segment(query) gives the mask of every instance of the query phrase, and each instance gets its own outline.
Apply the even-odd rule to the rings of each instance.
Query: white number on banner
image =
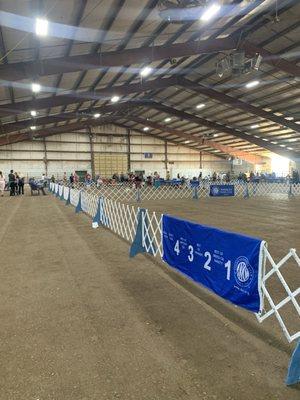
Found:
[[[211,270],[211,266],[209,265],[211,261],[211,256],[210,252],[206,251],[208,252],[205,252],[204,256],[208,258],[207,259],[204,265],[204,268],[210,271]]]
[[[194,259],[194,253],[193,255],[194,249],[192,245],[189,245],[188,248],[189,252],[188,259],[191,263]]]
[[[224,265],[227,270],[227,274],[226,279],[229,280],[230,280],[231,272],[231,261],[229,260],[224,264],[226,265]]]
[[[175,245],[174,250],[178,257],[179,253],[180,255],[179,240],[177,240]]]

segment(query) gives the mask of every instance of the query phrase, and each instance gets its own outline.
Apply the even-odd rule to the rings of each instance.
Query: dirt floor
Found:
[[[290,354],[289,348],[271,343],[247,329],[198,296],[197,288],[190,289],[143,255],[128,260],[129,245],[103,228],[93,230],[89,219],[85,214],[76,215],[71,207],[50,195],[32,197],[0,198],[1,277],[0,282],[0,399],[7,400],[157,400],[189,399],[194,400],[300,400],[300,388],[285,388],[284,381]],[[205,215],[204,208],[211,207],[202,200],[199,204],[189,202],[187,214],[193,215],[191,206],[198,210],[198,215]],[[282,251],[293,244],[295,231],[291,241],[284,237],[284,233],[277,232],[278,237],[282,235]],[[279,209],[267,224],[275,232],[271,221],[285,220]],[[289,230],[295,228],[293,211],[289,210]],[[214,225],[218,218],[216,214],[213,219],[206,215],[206,222]],[[236,218],[236,224],[248,233],[245,223]],[[227,205],[223,213],[234,215],[234,208]],[[261,233],[266,232],[265,219],[261,223]],[[167,209],[162,202],[155,207]],[[177,202],[169,202],[175,210]],[[249,204],[245,202],[245,216]],[[230,220],[223,225],[230,228]],[[178,203],[178,216],[182,206]],[[253,218],[257,218],[252,208]]]

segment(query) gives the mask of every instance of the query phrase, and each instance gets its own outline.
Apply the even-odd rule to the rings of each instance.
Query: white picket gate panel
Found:
[[[274,260],[266,247],[265,246],[264,250],[265,264],[261,285],[264,303],[264,307],[261,314],[257,314],[257,318],[260,323],[274,314],[282,329],[284,334],[289,342],[294,340],[300,338],[300,308],[297,296],[300,300],[300,286],[292,290],[282,272],[283,268],[287,266],[288,261],[292,261],[297,269],[298,275],[296,276],[295,283],[300,282],[300,260],[295,249],[291,249],[277,264]],[[279,293],[283,298],[279,299],[270,293],[272,278],[277,278],[283,293]],[[287,321],[284,307],[288,305],[294,307],[295,311],[295,318]],[[273,279],[273,284],[275,283]]]

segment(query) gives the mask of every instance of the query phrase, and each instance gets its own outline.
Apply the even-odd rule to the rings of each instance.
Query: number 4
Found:
[[[180,253],[179,242],[179,240],[177,240],[175,246],[174,245],[174,250],[177,255],[177,257]]]

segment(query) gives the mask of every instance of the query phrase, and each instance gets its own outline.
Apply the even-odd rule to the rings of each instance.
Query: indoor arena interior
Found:
[[[0,0],[0,400],[300,400],[300,0]]]

